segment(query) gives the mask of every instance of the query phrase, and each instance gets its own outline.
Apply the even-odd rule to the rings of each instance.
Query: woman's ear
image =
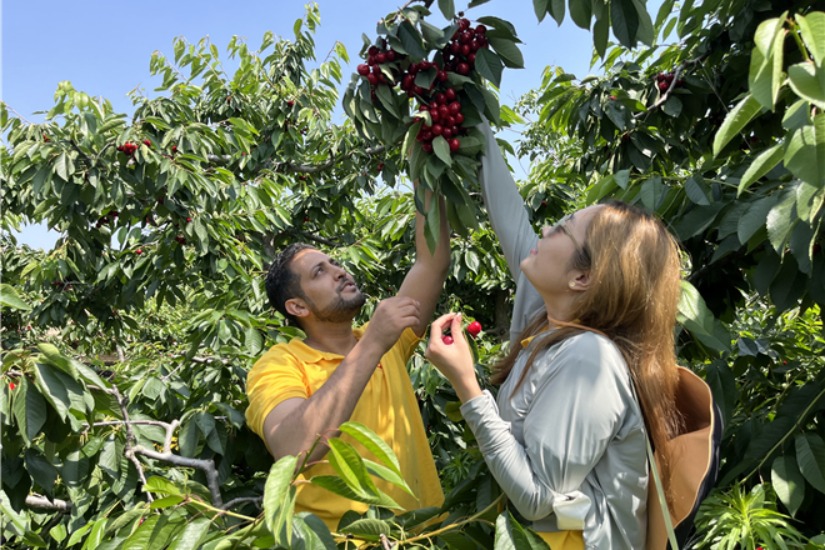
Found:
[[[576,272],[579,274],[569,281],[569,286],[572,291],[576,291],[581,292],[588,290],[590,285],[590,271],[585,271],[583,272]]]

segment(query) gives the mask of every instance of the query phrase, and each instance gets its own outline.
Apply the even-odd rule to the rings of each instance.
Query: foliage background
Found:
[[[410,366],[448,497],[449,516],[422,536],[414,530],[433,510],[393,518],[379,505],[364,518],[347,518],[336,540],[310,517],[292,516],[289,464],[271,465],[263,445],[243,424],[245,371],[267,345],[295,336],[266,306],[261,280],[274,250],[298,238],[333,250],[372,296],[363,318],[379,298],[392,294],[411,259],[413,202],[397,143],[385,143],[354,120],[335,125],[331,117],[348,77],[342,74],[343,47],[311,70],[319,12],[311,7],[290,41],[266,35],[259,46],[233,40],[224,54],[208,41],[175,43],[173,59],[153,56],[150,71],[164,79],[159,98],[134,97],[135,111],[127,116],[64,83],[45,123],[27,123],[2,106],[3,367],[2,536],[9,547],[246,547],[254,545],[329,546],[348,532],[378,546],[382,536],[409,545],[467,548],[540,545],[514,518],[499,510],[500,496],[458,415],[454,394],[418,355]],[[501,112],[502,123],[524,126],[517,154],[532,161],[522,192],[537,224],[609,195],[640,203],[662,216],[682,241],[689,266],[681,311],[680,358],[710,381],[725,417],[723,466],[716,492],[699,515],[696,547],[800,547],[823,544],[821,511],[825,498],[824,366],[821,308],[825,298],[821,225],[825,180],[825,15],[810,2],[727,1],[663,6],[650,16],[639,2],[585,3],[535,2],[537,17],[566,18],[592,31],[604,76],[580,80],[550,66],[538,88]],[[482,377],[501,347],[513,289],[495,240],[480,211],[479,226],[457,236],[442,309],[460,308],[488,328],[475,345]],[[8,230],[28,221],[45,222],[62,235],[52,250],[38,252],[18,244]],[[338,465],[360,498],[375,498],[355,456]],[[456,10],[451,2],[439,2],[432,23]],[[220,64],[222,55],[238,60],[238,71],[227,75]],[[116,149],[127,140],[138,145],[133,156]],[[672,86],[661,87],[659,74],[673,74]],[[469,198],[480,208],[477,189],[469,182]],[[467,15],[483,16],[481,5]]]

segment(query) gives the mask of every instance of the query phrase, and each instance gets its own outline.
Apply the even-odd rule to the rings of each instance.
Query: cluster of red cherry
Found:
[[[384,39],[367,50],[367,63],[358,65],[357,72],[370,83],[371,99],[377,101],[375,89],[378,85],[398,86],[410,97],[416,97],[420,100],[419,112],[429,112],[429,121],[423,123],[416,139],[422,143],[422,149],[429,154],[433,152],[432,141],[440,135],[447,141],[451,152],[457,151],[461,145],[459,137],[467,132],[462,126],[463,121],[462,106],[455,89],[448,85],[449,71],[465,76],[470,74],[475,65],[476,51],[488,47],[485,26],[480,24],[473,29],[469,20],[461,16],[457,21],[457,30],[436,58],[437,62],[425,60],[411,63],[404,69],[399,66],[407,57],[389,48]],[[416,76],[421,72],[435,70],[435,74],[428,89],[416,84]]]
[[[665,93],[669,89],[673,83],[675,77],[673,73],[659,73],[655,76],[657,87],[661,93]],[[675,83],[674,87],[680,87],[684,85],[684,79],[677,79]]]
[[[117,150],[127,155],[128,156],[132,156],[138,148],[138,145],[130,141],[128,141],[117,147]]]
[[[442,51],[442,56],[445,70],[455,72],[466,77],[474,67],[477,50],[488,47],[488,41],[486,36],[487,28],[481,24],[472,29],[469,19],[461,18],[457,21],[458,29],[453,35],[451,40]]]
[[[422,143],[422,149],[429,154],[433,151],[432,141],[440,135],[447,140],[450,150],[455,153],[460,147],[460,140],[458,136],[466,132],[462,125],[465,116],[461,113],[462,106],[453,88],[446,88],[445,92],[439,92],[434,95],[429,103],[420,103],[419,112],[429,112],[431,124],[424,123],[420,129],[416,139]]]
[[[98,219],[95,226],[96,228],[100,228],[100,227],[116,220],[120,213],[116,210],[112,210],[107,214]]]
[[[137,144],[131,141],[128,141],[117,147],[117,150],[127,155],[127,156],[131,156],[135,153],[138,148]],[[141,141],[145,145],[150,148],[152,147],[152,143],[149,139],[145,139]]]

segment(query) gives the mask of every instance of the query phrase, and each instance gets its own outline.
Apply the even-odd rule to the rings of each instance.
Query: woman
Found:
[[[514,507],[553,548],[641,548],[645,547],[648,489],[646,437],[659,447],[680,430],[674,399],[679,378],[674,351],[674,330],[680,286],[680,258],[677,244],[660,221],[634,207],[619,203],[593,206],[577,212],[544,229],[537,243],[518,194],[489,130],[482,179],[487,206],[518,287],[511,334],[516,333],[511,350],[495,371],[493,381],[502,383],[497,404],[489,392],[481,391],[458,314],[446,314],[433,323],[426,356],[448,377],[462,403],[461,411],[476,437],[487,464]],[[443,343],[442,333],[449,328],[455,343]],[[661,464],[663,478],[667,479],[668,463]]]

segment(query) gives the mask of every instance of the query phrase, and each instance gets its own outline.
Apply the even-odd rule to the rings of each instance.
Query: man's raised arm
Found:
[[[420,305],[420,312],[419,323],[411,327],[418,337],[423,335],[433,316],[437,302],[447,276],[450,263],[450,237],[444,200],[442,196],[438,203],[440,223],[437,246],[435,252],[431,252],[427,243],[425,235],[425,218],[420,212],[416,211],[415,245],[416,255],[414,263],[402,283],[397,295],[414,298]],[[429,208],[433,196],[431,192],[427,191],[424,198],[425,202],[425,209]]]

